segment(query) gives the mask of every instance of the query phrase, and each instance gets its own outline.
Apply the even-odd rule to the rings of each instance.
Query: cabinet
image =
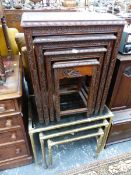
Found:
[[[130,128],[131,124],[131,109],[127,109],[125,110],[115,111],[114,113],[114,117],[112,123],[111,130],[110,130],[107,142],[107,145],[124,141],[129,140],[131,139],[131,126]]]
[[[130,127],[131,123],[131,56],[129,55],[122,55],[118,54],[114,73],[109,93],[107,102],[112,111],[114,111],[114,116],[111,129],[109,135],[108,139],[107,144],[110,144],[127,140],[131,139],[131,131]]]
[[[117,59],[116,65],[111,85],[107,103],[108,103],[110,108],[115,111],[121,110],[129,108],[131,108],[131,56],[129,55],[122,55],[118,54]]]
[[[0,86],[0,170],[10,168],[27,164],[32,162],[32,158],[30,152],[26,134],[24,125],[23,120],[22,107],[21,97],[22,99],[22,71],[19,59],[19,56],[15,56],[13,61],[12,62],[12,63],[14,67],[14,71],[11,75],[11,76],[7,77],[6,83],[4,85]]]

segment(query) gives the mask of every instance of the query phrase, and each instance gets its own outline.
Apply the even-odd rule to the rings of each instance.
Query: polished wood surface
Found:
[[[131,139],[131,115],[131,55],[122,55],[118,54],[117,59],[117,60],[113,76],[109,92],[108,96],[107,101],[108,106],[114,111],[114,117],[108,140],[106,145],[119,142]]]
[[[117,57],[117,61],[116,66],[114,73],[113,80],[112,78],[112,83],[110,88],[109,95],[107,101],[107,102],[112,110],[118,110],[116,111],[123,109],[131,108],[131,56],[129,55],[120,55],[120,53]]]

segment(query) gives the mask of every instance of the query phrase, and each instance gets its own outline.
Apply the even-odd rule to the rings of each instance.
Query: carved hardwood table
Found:
[[[59,51],[59,48],[64,49],[73,49],[77,47],[81,48],[94,47],[92,48],[99,47],[104,42],[108,42],[105,46],[107,50],[105,54],[104,60],[102,64],[102,70],[104,70],[104,73],[100,73],[99,89],[96,95],[97,97],[95,104],[95,113],[102,112],[104,107],[112,75],[116,60],[119,45],[124,24],[125,21],[110,14],[94,14],[86,12],[59,12],[39,13],[35,13],[24,13],[22,18],[22,22],[21,24],[24,29],[28,53],[31,75],[34,89],[34,93],[36,101],[37,109],[39,117],[39,122],[49,124],[49,122],[55,119],[55,115],[53,119],[54,112],[52,107],[50,109],[50,98],[49,90],[47,84],[46,76],[47,74],[44,59],[45,58],[44,54],[49,50]],[[39,45],[39,51],[33,46],[37,37],[44,37],[42,41]],[[115,38],[110,39],[105,37],[100,43],[102,33],[104,35],[110,35]],[[88,43],[93,43],[93,39],[88,39],[90,36],[97,40],[94,45]],[[63,59],[66,61],[68,56],[64,55]],[[72,38],[74,38],[77,37],[77,43],[76,40],[72,41]],[[76,56],[78,56],[76,52]]]

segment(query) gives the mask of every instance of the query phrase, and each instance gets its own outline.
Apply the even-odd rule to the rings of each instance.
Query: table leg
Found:
[[[48,165],[51,166],[52,164],[52,146],[51,142],[52,144],[51,140],[48,140],[47,142],[48,146],[48,150],[49,158]]]
[[[40,142],[42,153],[42,158],[43,156],[44,163],[47,169],[47,167],[46,154],[45,147],[45,143],[43,138],[43,134],[41,133],[40,132],[39,137]]]
[[[38,164],[37,154],[36,149],[34,138],[34,133],[29,133],[31,144],[34,157],[35,163]]]

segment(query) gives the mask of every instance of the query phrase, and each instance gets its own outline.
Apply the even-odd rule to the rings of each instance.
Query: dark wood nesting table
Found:
[[[46,55],[44,55],[48,49],[51,53],[54,49],[58,54],[59,48],[64,50],[66,54],[66,50],[75,48],[77,50],[78,47],[82,49],[91,47],[95,49],[97,47],[104,46],[107,50],[105,54],[104,61],[102,65],[102,70],[99,83],[99,88],[97,94],[97,98],[95,102],[95,113],[102,112],[104,107],[113,72],[116,60],[119,45],[125,21],[110,14],[94,14],[86,12],[50,12],[40,13],[34,12],[36,13],[25,13],[23,14],[21,26],[23,27],[25,35],[28,53],[29,62],[31,75],[33,84],[34,92],[39,118],[39,122],[49,124],[52,119],[55,120],[55,115],[53,107],[51,105],[51,98],[49,94],[49,88],[47,85],[47,81],[46,76],[49,74],[46,71],[45,65]],[[44,37],[44,39],[39,42],[39,51],[34,49],[37,45],[36,41],[37,37]],[[80,54],[77,52],[73,56],[84,58],[84,54]],[[109,36],[101,39],[102,35],[109,35],[115,39],[109,39]],[[77,42],[71,40],[71,34],[73,38],[77,37]],[[66,62],[67,56],[64,53],[63,57]],[[90,39],[81,39],[84,38],[90,37]],[[56,56],[54,52],[52,58]],[[108,41],[108,44],[102,44]]]

